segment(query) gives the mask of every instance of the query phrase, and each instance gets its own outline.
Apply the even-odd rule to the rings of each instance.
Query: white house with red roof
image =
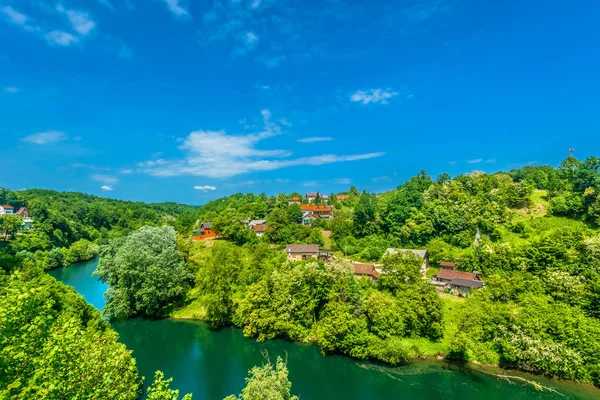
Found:
[[[0,216],[6,214],[14,214],[14,209],[12,206],[8,205],[1,205],[0,208]]]

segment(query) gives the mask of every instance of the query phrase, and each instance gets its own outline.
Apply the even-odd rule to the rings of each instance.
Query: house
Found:
[[[349,195],[343,194],[340,194],[336,195],[337,200],[340,201],[347,200],[349,197]]]
[[[298,261],[310,259],[318,259],[320,253],[318,244],[291,244],[286,246],[286,252],[288,260],[293,261]]]
[[[212,229],[213,225],[211,222],[204,222],[200,225],[200,229],[196,230],[193,231],[193,240],[196,241],[200,241],[211,238],[214,238],[218,236]]]
[[[29,213],[26,207],[21,207],[16,213],[16,214],[21,216],[24,217],[29,217]]]
[[[480,280],[480,276],[478,272],[470,272],[458,271],[456,263],[442,262],[438,273],[432,277],[431,284],[435,286],[437,290],[447,290],[459,294],[464,294],[469,292],[473,289],[477,289],[486,285]]]
[[[320,196],[319,192],[308,192],[307,194],[306,192],[306,197],[309,203],[314,201]]]
[[[458,278],[451,281],[445,285],[445,288],[450,290],[453,293],[463,295],[470,293],[473,289],[478,289],[485,286],[485,282],[478,280],[472,280],[466,279]]]
[[[424,275],[429,267],[429,254],[427,250],[417,249],[400,249],[388,248],[383,256],[390,255],[402,253],[413,253],[422,260],[421,271]]]
[[[265,232],[268,227],[266,224],[256,224],[258,225],[254,225],[251,229],[256,233],[256,236],[261,237],[263,236]]]
[[[254,226],[259,225],[265,225],[267,224],[267,220],[252,220],[248,223],[249,229],[253,229]]]
[[[365,276],[369,277],[372,281],[376,281],[380,276],[380,272],[376,269],[374,264],[354,263],[353,266],[353,271],[354,275],[358,278]]]
[[[314,219],[315,220],[317,218],[312,211],[304,211],[302,217],[302,224],[305,225],[310,225]]]
[[[302,205],[301,204],[301,202],[300,201],[296,201],[292,200],[293,201],[288,201],[288,206],[290,206],[294,204]]]
[[[33,221],[31,218],[27,217],[25,217],[24,219],[23,217],[21,229],[24,230],[32,230],[33,228]]]
[[[331,217],[333,210],[333,206],[322,205],[306,204],[302,204],[300,207],[303,212],[310,212],[316,217],[327,218],[327,219]]]
[[[12,206],[8,205],[3,205],[1,206],[0,207],[0,215],[8,214],[12,214],[14,213],[14,209]]]

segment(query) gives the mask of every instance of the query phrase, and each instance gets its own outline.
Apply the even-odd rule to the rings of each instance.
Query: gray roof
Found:
[[[319,251],[319,245],[317,244],[290,244],[286,246],[286,253],[318,253]]]
[[[203,222],[201,225],[202,228],[208,229],[212,228],[212,222]]]
[[[267,220],[251,220],[249,223],[250,226],[259,225],[265,225],[267,224]]]
[[[424,259],[428,254],[427,250],[417,249],[399,249],[389,248],[386,250],[386,254],[397,254],[401,252],[411,252],[415,254],[421,258]]]
[[[479,288],[485,286],[485,283],[481,281],[475,280],[470,280],[458,278],[449,282],[450,286],[451,285],[474,288]]]

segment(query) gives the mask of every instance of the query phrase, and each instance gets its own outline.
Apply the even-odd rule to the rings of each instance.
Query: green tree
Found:
[[[156,371],[154,376],[154,380],[151,386],[147,390],[147,400],[179,400],[179,390],[171,389],[170,385],[173,379],[172,378],[166,379],[164,377],[164,373],[161,371]],[[181,400],[192,400],[192,394],[185,394]]]
[[[364,191],[359,198],[354,210],[353,219],[354,227],[355,231],[358,236],[365,236],[374,233],[377,208],[377,204],[375,196]]]
[[[291,204],[287,209],[287,218],[289,223],[292,224],[300,223],[303,213],[299,205],[297,204]]]
[[[298,397],[291,395],[291,389],[292,385],[288,378],[288,369],[286,364],[281,357],[278,357],[274,366],[269,360],[265,365],[258,367],[254,367],[249,371],[250,377],[246,378],[246,386],[238,397],[231,395],[224,400],[298,400]]]
[[[94,274],[110,286],[105,294],[106,304],[104,311],[107,316],[119,319],[135,316],[157,317],[167,315],[172,306],[184,298],[193,280],[193,276],[181,258],[176,246],[176,238],[174,228],[165,226],[161,228],[143,227],[124,238],[112,239],[109,244],[102,249],[100,262]]]
[[[0,229],[6,234],[5,239],[9,236],[13,238],[16,233],[21,229],[22,223],[22,219],[19,215],[11,214],[7,214],[0,217]]]

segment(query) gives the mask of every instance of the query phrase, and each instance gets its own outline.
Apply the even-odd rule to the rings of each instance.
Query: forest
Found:
[[[19,192],[1,190],[0,203],[27,207],[35,223],[32,232],[13,232],[0,241],[2,275],[0,331],[4,355],[20,354],[37,340],[44,343],[32,357],[41,365],[55,347],[58,353],[89,339],[106,343],[104,350],[118,354],[126,385],[137,388],[135,363],[119,344],[110,327],[77,296],[41,272],[100,255],[97,276],[109,285],[104,313],[107,318],[190,318],[202,320],[216,327],[234,326],[258,340],[281,338],[318,345],[324,354],[336,353],[398,365],[416,358],[441,357],[459,362],[478,362],[600,385],[600,207],[600,159],[592,157],[582,161],[569,157],[558,166],[532,166],[491,174],[476,171],[453,177],[445,173],[433,179],[423,171],[389,192],[374,194],[351,187],[339,202],[335,194],[314,201],[334,206],[333,217],[302,224],[302,210],[291,199],[303,194],[236,194],[196,207],[167,203],[150,205],[97,198],[81,194],[34,190]],[[428,249],[430,262],[427,279],[437,272],[440,262],[455,262],[461,271],[478,271],[487,285],[463,297],[437,292],[420,273],[420,260],[405,254],[385,255],[386,248]],[[283,248],[290,243],[314,243],[336,255],[335,261],[288,261]],[[17,381],[34,362],[0,366],[6,379],[0,382],[0,390],[38,390],[33,376]],[[256,368],[251,377],[286,377],[272,386],[284,399],[291,396],[283,363]],[[10,334],[30,320],[41,324],[33,339],[25,335],[20,349],[5,344]],[[355,278],[350,260],[382,264],[380,279]],[[221,238],[194,243],[192,231],[209,220]],[[58,328],[87,333],[72,342],[55,342]],[[260,238],[246,225],[252,219],[267,219],[269,227]],[[157,374],[158,386],[168,391],[168,380]],[[50,321],[71,320],[69,325]],[[250,392],[241,394],[241,398],[252,398]],[[78,361],[64,359],[63,366]]]

